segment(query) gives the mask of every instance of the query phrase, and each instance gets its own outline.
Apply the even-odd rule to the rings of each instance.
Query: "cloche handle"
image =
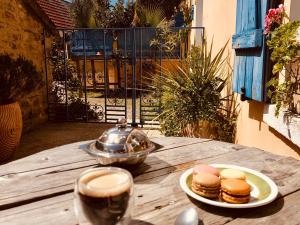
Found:
[[[118,121],[117,127],[120,128],[126,128],[127,124],[127,122],[126,118],[122,117],[124,118],[119,118]]]

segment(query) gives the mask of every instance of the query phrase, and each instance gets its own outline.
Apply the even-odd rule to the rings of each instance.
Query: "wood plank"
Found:
[[[228,223],[228,225],[247,225],[258,224],[286,225],[300,225],[300,210],[299,206],[300,198],[300,191],[298,191],[292,194],[291,194],[284,198],[280,198],[278,201],[274,202],[268,206],[261,207],[257,209],[252,210],[246,214]]]
[[[89,156],[89,155],[82,151],[78,151],[79,147],[91,142],[92,141],[84,141],[62,146],[44,151],[25,158],[14,161],[1,166],[0,177],[6,175],[11,174],[15,174],[23,172],[27,172],[36,170],[49,168],[53,167],[64,166],[75,163],[87,162],[93,164],[93,158]],[[175,147],[186,146],[190,144],[200,143],[209,141],[211,141],[207,139],[185,138],[163,137],[165,138],[153,138],[154,142],[164,147],[159,151],[169,150]]]
[[[1,165],[0,176],[2,176],[10,174],[14,174],[48,168],[58,166],[79,162],[91,160],[91,157],[84,152],[78,151],[79,145],[88,143],[91,141],[86,141],[84,142],[74,143],[43,151],[25,158],[20,159],[6,164],[5,165]]]
[[[189,206],[197,206],[199,215],[204,224],[222,224],[227,223],[238,217],[242,218],[260,211],[262,217],[268,216],[268,212],[273,208],[273,205],[266,206],[265,210],[256,209],[238,210],[231,210],[213,207],[191,201],[179,187],[178,182],[180,176],[184,170],[199,162],[206,163],[229,163],[248,167],[265,173],[273,179],[279,186],[279,190],[282,196],[288,195],[295,192],[300,189],[299,177],[300,173],[300,162],[294,159],[273,155],[263,151],[255,149],[240,149],[239,151],[233,152],[229,152],[223,155],[210,157],[173,166],[175,168],[166,168],[142,174],[135,178],[135,183],[136,199],[134,213],[134,224],[142,225],[149,224],[159,224],[157,225],[173,224],[177,215],[185,208]],[[66,194],[25,205],[0,212],[0,224],[8,224],[13,225],[25,220],[24,225],[34,224],[45,225],[53,224],[51,218],[58,224],[73,225],[75,224],[72,202],[72,194]],[[281,210],[275,212],[277,217],[285,217]],[[285,206],[289,208],[290,213],[298,208],[290,208],[288,200]],[[255,224],[254,217],[251,223]],[[218,145],[214,148],[219,148]]]
[[[236,32],[237,34],[241,32],[242,31],[242,27],[243,13],[243,0],[237,0],[236,15]]]
[[[26,205],[26,208],[23,207],[19,208],[14,208],[11,210],[6,212],[0,211],[0,224],[5,225],[41,225],[45,224],[50,225],[77,225],[77,221],[75,217],[73,206],[73,194],[68,194],[56,197]],[[3,213],[7,213],[4,217]]]
[[[266,59],[266,45],[265,36],[263,39],[262,47],[259,52],[258,50],[254,58],[253,76],[252,91],[252,99],[259,101],[264,101],[264,90],[265,86],[264,82],[264,78]],[[257,8],[261,10],[257,13],[258,26],[263,29],[264,27],[264,19],[267,12],[268,6],[268,0],[261,0],[257,2],[261,5]]]
[[[253,71],[254,61],[253,57],[249,56],[251,57],[246,57],[246,63],[245,80],[245,95],[246,97],[251,99],[252,97],[252,91],[253,75]],[[250,49],[249,51],[251,51]]]
[[[248,55],[246,50],[242,49],[244,50],[236,50],[236,55],[241,58],[239,60],[238,71],[237,71],[239,75],[237,76],[239,77],[237,82],[239,83],[238,87],[239,87],[238,93],[241,93],[242,95],[242,89],[246,88],[245,87],[245,83],[246,67],[246,63],[247,55]]]
[[[26,172],[5,175],[0,177],[0,209],[4,209],[34,201],[38,199],[48,198],[57,195],[72,191],[74,181],[80,173],[89,168],[97,166],[95,159],[90,161],[86,161],[69,164]],[[170,149],[167,151],[161,151],[155,152],[148,156],[147,160],[137,169],[133,171],[134,175],[139,175],[144,173],[148,173],[152,171],[157,171],[166,168],[171,171],[176,169],[176,166],[191,161],[204,159],[210,157],[216,156],[241,149],[246,147],[233,145],[234,144],[211,141],[210,142],[198,143]],[[76,155],[76,151],[72,153]],[[64,157],[67,158],[66,154]]]
[[[248,30],[252,30],[257,29],[257,10],[259,9],[258,3],[259,4],[257,0],[246,0],[248,4],[247,10],[248,16]],[[259,35],[261,36],[260,38],[262,42],[263,31],[262,29],[258,29],[259,30],[255,30],[259,33],[257,35],[261,34]]]
[[[253,29],[255,30],[245,31],[245,32],[233,35],[232,40],[232,48],[235,49],[242,49],[257,48],[262,46],[263,30],[261,29]],[[255,14],[255,11],[254,12]]]

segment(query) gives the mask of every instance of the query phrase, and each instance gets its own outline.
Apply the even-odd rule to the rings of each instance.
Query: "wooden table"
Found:
[[[258,149],[203,139],[177,138],[156,138],[152,140],[165,147],[148,156],[146,162],[133,172],[135,179],[136,198],[132,224],[137,225],[166,225],[173,224],[177,215],[187,207],[195,205],[204,224],[226,224],[230,225],[265,224],[279,225],[286,224],[300,224],[300,161],[290,158],[274,155]],[[73,210],[73,193],[74,181],[82,171],[97,165],[96,161],[78,148],[87,141],[63,146],[46,151],[0,166],[0,225],[75,225],[76,221]],[[200,162],[205,163],[229,163],[248,167],[262,172],[274,180],[278,186],[280,193],[276,201],[266,206],[254,209],[238,210],[218,208],[192,201],[181,189],[179,185],[179,178],[183,171]]]

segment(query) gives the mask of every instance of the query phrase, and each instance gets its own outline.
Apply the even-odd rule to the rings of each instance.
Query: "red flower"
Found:
[[[278,8],[274,9],[270,9],[268,12],[268,13],[265,18],[265,29],[264,33],[268,35],[274,28],[282,23],[285,13],[285,9],[283,5],[281,3]]]

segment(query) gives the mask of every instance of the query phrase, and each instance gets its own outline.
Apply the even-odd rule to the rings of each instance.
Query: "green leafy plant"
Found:
[[[96,2],[96,10],[95,14],[97,27],[102,28],[123,28],[130,27],[132,23],[134,15],[134,3],[130,2],[128,2],[125,4],[124,0],[118,0],[115,5],[111,5],[109,0],[95,0]]]
[[[91,103],[85,103],[84,100],[81,99],[74,96],[70,96],[68,106],[68,111],[69,113],[68,118],[71,120],[83,120],[86,114],[89,120],[95,120],[99,119],[100,115],[99,113],[94,110],[90,104]]]
[[[132,23],[134,15],[134,5],[131,1],[126,4],[125,5],[124,0],[118,0],[116,4],[112,7],[111,12],[110,20],[109,22],[109,26],[115,28],[123,28],[130,27]]]
[[[174,9],[178,8],[183,1],[181,0],[160,0],[156,1],[152,0],[143,0],[145,1],[138,0],[134,2],[129,0],[125,5],[125,0],[118,0],[113,6],[110,2],[110,0],[76,0],[72,3],[71,10],[76,26],[80,28],[86,28],[84,27],[95,28],[95,27],[102,28],[122,28],[134,26],[143,27],[155,27],[165,18],[169,20],[173,17],[176,10]]]
[[[76,0],[72,3],[71,7],[71,11],[73,18],[75,22],[76,27],[83,28],[92,28],[96,27],[96,21],[95,14],[96,4],[95,0]]]
[[[158,73],[153,77],[153,87],[161,96],[161,106],[162,112],[159,117],[162,131],[165,135],[180,136],[205,137],[213,138],[225,141],[233,141],[234,137],[236,113],[236,108],[230,108],[226,107],[227,103],[232,106],[232,96],[222,97],[221,93],[226,86],[228,79],[231,75],[231,71],[228,65],[228,57],[225,57],[224,54],[227,44],[213,57],[212,50],[213,43],[209,48],[206,43],[201,47],[192,47],[191,51],[188,58],[172,68],[162,68],[162,74]]]
[[[67,59],[64,54],[63,47],[64,46],[60,46],[59,42],[54,41],[49,52],[50,60],[52,67],[52,75],[54,80],[59,81],[65,81],[67,77],[67,79],[71,79],[76,70],[70,59]]]
[[[52,108],[51,110],[57,120],[84,120],[86,115],[90,119],[97,119],[103,116],[100,114],[95,110],[94,110],[90,104],[85,102],[82,98],[79,97],[82,90],[82,84],[77,75],[76,70],[70,59],[65,58],[63,47],[58,42],[53,42],[49,57],[52,67],[52,75],[53,81],[50,90],[50,99]],[[67,95],[67,101],[65,100]],[[68,112],[68,115],[65,113]],[[68,93],[66,96],[66,92]]]
[[[38,71],[36,67],[32,61],[28,60],[21,56],[15,59],[7,54],[2,54],[0,57],[0,104],[5,104],[12,103],[18,101],[23,97],[29,94],[34,90],[40,88],[43,82],[42,79],[42,74]]]
[[[290,22],[281,25],[272,32],[270,38],[267,42],[267,43],[269,47],[272,51],[271,55],[271,59],[274,63],[273,70],[273,74],[276,74],[282,71],[286,65],[290,64],[296,58],[299,53],[300,47],[299,43],[296,39],[297,32],[299,27],[300,27],[300,21],[293,21],[295,22]]]
[[[171,28],[173,24],[173,21],[171,21],[163,20],[157,27],[156,37],[152,40],[150,42],[150,46],[169,53],[173,51],[180,43],[180,33],[173,30],[172,32]]]
[[[133,22],[133,26],[144,27],[157,27],[165,18],[164,10],[162,9],[160,5],[156,4],[147,4],[149,5],[143,4],[136,4],[135,15]]]
[[[103,112],[101,109],[99,112],[91,106],[91,104],[78,97],[74,91],[69,91],[68,94],[69,94],[67,103],[66,104],[65,97],[65,87],[57,83],[54,83],[52,87],[51,93],[53,102],[51,111],[53,112],[53,115],[56,120],[84,120],[87,118],[90,120],[96,120],[100,119],[100,121],[103,117]]]
[[[136,5],[137,7],[148,6],[163,6],[162,8],[164,16],[166,17],[166,19],[170,20],[173,16],[176,8],[178,8],[181,3],[181,2],[185,2],[182,0],[136,0]]]
[[[182,13],[183,11],[184,21],[185,26],[190,26],[192,22],[191,12],[191,8],[188,2],[184,1],[179,5],[179,9]]]
[[[297,34],[300,27],[300,21],[290,21],[286,14],[282,5],[276,9],[272,9],[266,17],[266,27],[268,38],[267,44],[271,52],[271,59],[274,64],[272,71],[273,75],[267,85],[269,87],[268,92],[268,96],[271,100],[272,103],[276,104],[276,108],[275,115],[278,116],[281,109],[283,108],[288,110],[293,113],[296,113],[296,107],[294,103],[294,95],[300,93],[300,79],[299,72],[300,68],[299,59],[300,44],[297,38]],[[278,18],[276,20],[272,18]],[[281,19],[285,17],[285,20]],[[271,21],[277,21],[276,23]]]

